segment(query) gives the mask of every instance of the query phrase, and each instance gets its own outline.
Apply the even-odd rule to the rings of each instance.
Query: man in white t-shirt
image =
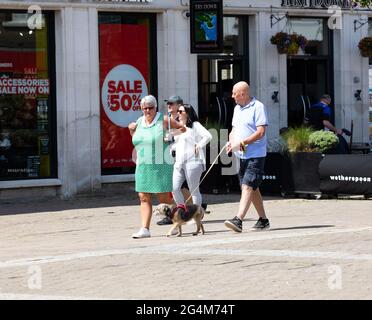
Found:
[[[259,188],[263,178],[267,144],[266,133],[266,129],[268,122],[266,110],[264,105],[254,97],[250,97],[249,84],[243,81],[234,85],[232,93],[232,97],[237,104],[235,108],[232,123],[233,128],[229,136],[229,140],[226,150],[227,153],[233,151],[240,161],[239,176],[241,188],[241,196],[238,213],[234,218],[225,221],[225,226],[237,232],[242,232],[242,222],[252,202],[256,208],[259,218],[251,230],[264,230],[270,227],[269,221],[266,216]]]

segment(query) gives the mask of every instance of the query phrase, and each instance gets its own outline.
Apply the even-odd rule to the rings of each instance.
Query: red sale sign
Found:
[[[129,123],[137,120],[141,115],[140,100],[148,94],[146,81],[138,69],[130,65],[123,64],[115,67],[108,73],[102,87],[101,92],[102,106],[108,118],[119,127],[124,128],[128,127]],[[124,78],[128,80],[121,80]]]
[[[141,115],[140,102],[143,97],[149,94],[148,90],[149,70],[148,25],[122,24],[100,24],[99,28],[100,46],[100,75],[101,97],[101,140],[102,168],[113,168],[132,167],[135,165],[132,159],[133,146],[131,140],[128,128],[129,123],[136,121]]]
[[[42,95],[50,95],[50,82],[49,78],[43,78],[47,76],[46,67],[39,63],[37,52],[28,52],[6,51],[0,50],[0,94],[23,95],[31,96]]]

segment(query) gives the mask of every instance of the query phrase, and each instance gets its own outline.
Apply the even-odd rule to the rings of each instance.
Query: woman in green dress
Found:
[[[170,128],[179,129],[183,132],[186,130],[184,126],[178,122],[172,119],[169,120],[167,116],[157,111],[157,105],[156,98],[151,95],[147,95],[141,101],[141,108],[144,114],[135,123],[131,123],[128,127],[132,136],[132,141],[136,151],[137,155],[135,177],[135,189],[139,194],[141,218],[142,227],[138,232],[132,235],[133,238],[145,238],[150,237],[150,233],[149,229],[152,215],[152,194],[156,194],[160,203],[173,203],[170,193],[172,189],[173,160],[168,149],[168,145],[164,140],[164,133],[167,129],[170,121]]]

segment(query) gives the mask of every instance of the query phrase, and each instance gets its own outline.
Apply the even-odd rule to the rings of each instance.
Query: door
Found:
[[[199,114],[200,122],[208,129],[213,128],[217,130],[219,137],[217,141],[215,140],[209,145],[211,148],[206,150],[206,162],[208,167],[212,164],[221,147],[226,141],[220,141],[221,135],[220,129],[227,129],[230,131],[235,104],[233,99],[231,98],[232,88],[235,83],[244,79],[243,64],[243,60],[239,58],[234,59],[230,58],[217,57],[213,58],[202,57],[198,59],[199,82]],[[225,193],[231,190],[239,191],[239,180],[233,175],[222,175],[222,167],[231,167],[231,163],[223,164],[220,158],[210,172],[202,184],[201,189],[203,193]]]
[[[313,104],[317,102],[322,94],[330,94],[329,76],[327,59],[317,59],[301,58],[297,59],[290,57],[287,62],[288,73],[288,127],[294,127],[303,124],[305,113],[308,108]]]
[[[211,125],[215,127],[231,129],[231,123],[235,104],[233,99],[231,98],[232,88],[235,83],[243,79],[243,63],[241,59],[207,58],[201,58],[198,60],[199,80],[199,92],[201,93],[199,96],[199,115],[201,123]]]
[[[319,17],[290,17],[287,21],[287,27],[291,33],[296,33],[305,36],[308,42],[302,55],[288,56],[287,61],[288,115],[288,127],[294,127],[303,124],[306,110],[314,103],[318,101],[321,95],[328,94],[333,98],[333,30],[328,28],[328,19]]]

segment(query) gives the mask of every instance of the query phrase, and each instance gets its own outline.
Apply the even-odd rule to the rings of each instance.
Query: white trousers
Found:
[[[201,163],[197,163],[191,162],[189,163],[185,163],[181,165],[175,165],[173,171],[173,198],[177,204],[185,203],[186,199],[184,199],[181,189],[183,183],[186,179],[190,193],[193,192],[192,196],[193,204],[200,205],[202,204],[202,197],[198,185],[200,181],[200,178],[204,170],[204,165]],[[194,190],[197,186],[197,188],[194,192]]]

